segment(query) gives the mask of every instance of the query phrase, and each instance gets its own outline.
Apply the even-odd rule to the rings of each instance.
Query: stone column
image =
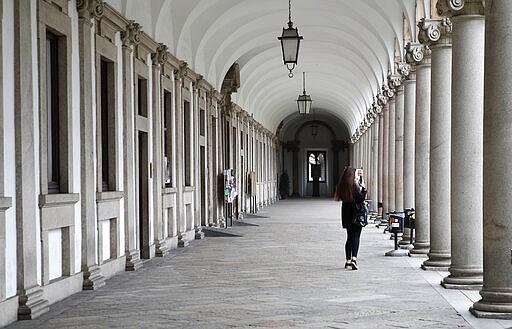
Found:
[[[437,3],[438,12],[442,15],[450,16],[453,25],[452,46],[452,107],[451,143],[451,239],[452,245],[450,275],[443,280],[443,286],[447,288],[464,289],[479,289],[483,282],[483,228],[482,220],[483,148],[483,125],[484,33],[485,25],[483,13],[483,7],[480,0],[464,1],[455,6],[452,2],[444,0]],[[501,180],[494,183],[499,184]]]
[[[390,81],[392,86],[395,90],[395,180],[395,210],[402,212],[404,208],[403,203],[403,168],[404,150],[403,145],[404,123],[404,88],[402,84],[402,76],[398,75],[396,76],[392,76]]]
[[[33,59],[38,57],[36,49],[33,48],[32,41],[37,29],[36,21],[32,14],[35,10],[36,2],[29,0],[14,1],[14,94],[16,166],[16,220],[17,242],[17,288],[19,300],[18,319],[33,319],[48,311],[48,301],[44,299],[43,292],[38,283],[37,273],[38,259],[36,250],[40,240],[38,226],[34,224],[38,217],[38,190],[39,182],[37,169],[39,160],[39,150],[35,147],[38,143],[37,129],[38,121],[38,110],[35,106],[36,102],[37,92],[34,88],[34,79],[37,79],[37,72],[33,71]]]
[[[485,43],[485,84],[483,140],[483,167],[484,173],[483,184],[483,233],[484,239],[483,243],[484,257],[483,288],[480,292],[482,299],[474,304],[470,311],[477,317],[512,319],[512,282],[510,253],[512,236],[512,224],[510,217],[512,210],[512,173],[510,165],[510,150],[512,146],[512,140],[510,130],[512,123],[512,98],[503,96],[510,93],[512,89],[512,78],[509,70],[512,66],[512,43],[510,36],[512,25],[510,18],[512,11],[512,2],[508,0],[494,0],[491,5],[486,8]]]
[[[136,270],[142,266],[142,262],[140,259],[140,252],[137,248],[137,221],[135,215],[136,211],[135,208],[136,204],[135,199],[136,195],[135,178],[135,113],[133,95],[133,72],[132,65],[133,61],[132,48],[134,45],[138,44],[140,36],[140,25],[132,21],[126,26],[126,30],[120,33],[123,44],[122,49],[122,72],[123,94],[123,147],[124,165],[123,169],[124,175],[123,179],[124,191],[125,238],[126,270],[129,271]]]
[[[389,205],[389,144],[389,107],[387,103],[387,97],[385,97],[385,104],[383,104],[383,212],[382,216],[387,224],[387,217],[386,213],[390,212]]]
[[[403,173],[403,204],[404,208],[415,208],[414,195],[414,167],[415,149],[414,145],[415,133],[415,115],[416,93],[416,79],[415,62],[412,58],[411,53],[406,54],[407,63],[400,65],[399,71],[405,79],[403,82],[404,90],[404,137],[403,146],[404,150]],[[411,230],[405,227],[400,246],[411,246]]]
[[[451,21],[447,18],[442,19],[424,19],[420,21],[420,41],[429,45],[432,52],[431,57],[432,65],[431,104],[430,145],[430,249],[427,260],[422,264],[422,269],[427,270],[447,271],[450,264],[451,241],[450,232],[450,151],[451,109],[451,65],[452,61],[451,46]]]
[[[395,134],[396,136],[395,127],[395,122],[396,102],[394,97],[395,95],[394,89],[390,88],[387,91],[389,100],[388,105],[389,112],[388,131],[388,155],[387,159],[388,173],[388,187],[387,191],[388,199],[388,211],[391,212],[396,210],[395,199],[395,157]]]
[[[94,47],[91,35],[93,28],[92,19],[100,19],[103,11],[96,11],[91,1],[84,1],[81,6],[77,6],[79,17],[78,23],[79,37],[80,97],[80,122],[81,178],[81,232],[82,236],[81,245],[81,269],[84,277],[83,290],[93,290],[105,285],[105,278],[101,275],[97,260],[97,227],[96,204],[95,160],[95,129],[93,105],[95,101],[93,93],[95,77],[91,71],[96,60],[90,50]]]
[[[162,163],[163,159],[162,152],[162,123],[163,119],[161,105],[162,98],[161,83],[161,67],[167,60],[167,46],[160,43],[155,52],[151,54],[152,64],[152,107],[153,161],[153,206],[154,230],[155,256],[162,257],[166,255],[169,251],[165,242],[163,222],[163,203],[162,196],[163,180]]]
[[[414,52],[418,59],[418,63],[416,67],[417,86],[416,91],[415,136],[415,196],[416,224],[414,248],[410,252],[410,256],[426,256],[429,250],[430,237],[429,239],[430,225],[429,176],[429,157],[430,149],[429,145],[430,133],[431,77],[431,65],[430,50],[427,46],[421,45],[417,45]]]
[[[377,202],[378,219],[382,221],[385,217],[385,213],[383,211],[383,206],[384,176],[383,174],[384,172],[384,122],[382,108],[376,101],[375,110],[378,117],[378,204]]]
[[[379,191],[379,187],[378,183],[379,177],[378,173],[379,171],[379,165],[378,161],[379,157],[379,116],[374,113],[374,122],[371,127],[372,131],[372,178],[371,188],[373,191],[373,219],[376,220],[378,215],[378,201],[380,197]]]

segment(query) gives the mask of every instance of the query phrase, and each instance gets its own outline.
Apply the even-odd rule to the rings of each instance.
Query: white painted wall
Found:
[[[49,274],[49,280],[53,280],[62,276],[62,231],[59,227],[59,229],[48,230],[48,251],[49,271],[48,276]]]
[[[109,220],[102,220],[104,221],[100,221],[99,225],[101,225],[102,231],[101,229],[102,235],[100,238],[102,241],[102,257],[101,261],[104,261],[110,259],[111,255],[110,248],[110,227],[111,221]]]

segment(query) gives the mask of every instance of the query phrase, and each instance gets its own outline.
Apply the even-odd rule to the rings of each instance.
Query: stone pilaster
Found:
[[[101,18],[102,9],[97,11],[91,8],[92,2],[85,1],[76,5],[79,15],[78,26],[79,32],[80,72],[80,76],[83,77],[80,84],[80,112],[81,130],[80,134],[81,152],[81,213],[82,243],[81,256],[82,264],[81,268],[84,277],[83,286],[83,290],[93,290],[103,286],[105,282],[100,270],[97,261],[96,218],[96,191],[94,166],[95,156],[95,148],[94,119],[93,108],[94,98],[92,92],[94,88],[93,82],[95,78],[92,73],[92,67],[95,62],[90,50],[93,46],[91,36],[91,32],[94,26],[91,18]]]
[[[483,282],[483,230],[482,219],[483,149],[483,113],[484,51],[484,24],[483,7],[481,1],[450,1],[444,0],[437,3],[438,12],[450,17],[453,25],[452,46],[452,62],[451,143],[451,265],[449,269],[450,275],[443,279],[443,286],[447,288],[464,289],[479,289]]]
[[[426,46],[422,45],[411,46],[410,53],[417,59],[416,70],[416,79],[417,83],[416,94],[415,133],[415,198],[416,224],[414,248],[410,252],[410,256],[426,256],[429,250],[430,214],[429,191],[429,155],[430,151],[429,142],[430,135],[431,75],[430,49]]]
[[[450,264],[451,243],[450,210],[450,167],[451,95],[451,71],[452,67],[451,44],[451,36],[452,28],[451,21],[447,18],[441,19],[424,19],[419,22],[420,31],[419,38],[423,43],[428,44],[432,52],[431,57],[432,66],[431,103],[430,148],[430,249],[427,260],[422,264],[422,269],[427,270],[447,271]]]
[[[416,95],[416,70],[415,61],[409,52],[406,58],[406,63],[399,64],[399,70],[404,78],[403,84],[404,88],[404,114],[403,118],[404,123],[403,144],[404,159],[403,164],[403,208],[415,208],[414,193],[414,177],[415,141],[415,117]],[[411,240],[411,229],[405,228],[399,245],[412,249]]]
[[[153,161],[153,211],[154,225],[155,255],[158,257],[164,257],[169,251],[168,247],[165,242],[163,222],[163,202],[162,198],[163,180],[163,168],[162,163],[163,159],[162,152],[162,125],[163,119],[162,115],[161,102],[162,95],[161,86],[161,67],[167,60],[167,46],[160,43],[155,52],[151,54],[152,64],[152,107]]]
[[[32,59],[37,57],[37,53],[32,44],[32,39],[35,35],[37,27],[36,22],[31,13],[35,10],[35,2],[28,0],[14,1],[14,95],[16,166],[16,221],[17,243],[17,288],[19,300],[18,319],[33,319],[48,311],[48,301],[44,299],[42,290],[38,283],[37,272],[37,246],[40,242],[38,227],[35,222],[38,218],[38,204],[37,199],[39,182],[37,169],[39,161],[38,157],[39,149],[35,148],[38,138],[36,134],[38,121],[38,111],[35,105],[37,94],[33,83],[38,73],[33,71]]]
[[[477,317],[512,319],[512,285],[510,245],[512,238],[512,222],[509,217],[512,210],[511,196],[512,188],[512,174],[509,154],[512,147],[512,139],[510,133],[510,128],[512,124],[512,98],[503,96],[512,91],[512,81],[509,70],[512,66],[512,43],[510,37],[512,26],[510,15],[512,11],[512,2],[505,0],[493,0],[491,5],[486,7],[485,40],[485,85],[483,137],[483,216],[483,243],[484,257],[483,288],[480,292],[482,299],[474,304],[470,311]]]
[[[140,258],[140,250],[137,249],[137,222],[135,214],[136,198],[135,175],[135,113],[133,95],[133,76],[134,76],[132,67],[133,59],[132,47],[140,42],[140,25],[132,21],[127,26],[125,31],[121,32],[121,38],[123,43],[122,50],[122,70],[123,104],[123,153],[124,159],[123,172],[125,173],[123,178],[124,192],[125,237],[125,248],[126,260],[125,269],[128,271],[136,270],[142,266],[142,262]]]

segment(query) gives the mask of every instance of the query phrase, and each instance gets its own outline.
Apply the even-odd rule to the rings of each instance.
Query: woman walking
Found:
[[[347,231],[347,239],[345,245],[346,261],[345,268],[351,268],[354,270],[358,270],[357,257],[362,227],[358,225],[353,224],[353,219],[355,215],[355,204],[358,202],[362,203],[365,199],[366,191],[361,175],[356,181],[355,169],[349,166],[345,168],[345,169],[337,184],[334,198],[337,201],[342,201],[342,225]]]

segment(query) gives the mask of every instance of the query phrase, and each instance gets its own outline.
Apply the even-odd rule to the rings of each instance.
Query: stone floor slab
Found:
[[[446,291],[438,284],[444,273],[422,271],[420,267],[422,260],[408,257],[387,257],[383,254],[393,247],[393,241],[380,229],[370,226],[363,229],[358,271],[346,270],[344,266],[344,248],[345,232],[339,225],[340,204],[327,199],[290,199],[281,201],[260,211],[257,216],[245,216],[243,222],[248,225],[235,225],[226,229],[224,234],[212,234],[201,240],[193,241],[189,247],[173,250],[165,257],[149,260],[139,271],[122,273],[108,280],[106,286],[94,291],[84,291],[51,306],[50,312],[35,320],[18,322],[7,328],[13,329],[34,328],[294,328],[504,328],[510,324],[502,321],[475,319],[467,310],[472,303],[466,292]]]

